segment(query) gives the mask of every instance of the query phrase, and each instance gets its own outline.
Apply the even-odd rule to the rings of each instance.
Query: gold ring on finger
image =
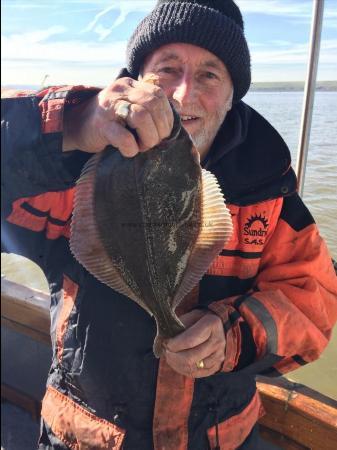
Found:
[[[115,114],[121,121],[125,123],[128,117],[130,111],[131,103],[124,101],[118,104]]]
[[[202,360],[196,362],[196,367],[199,369],[204,369],[205,367],[204,361]]]

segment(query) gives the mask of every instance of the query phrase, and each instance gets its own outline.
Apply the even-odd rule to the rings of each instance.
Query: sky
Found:
[[[155,6],[156,0],[53,0],[6,0],[1,2],[2,44],[2,66],[1,71],[2,85],[30,85],[81,84],[104,86],[113,80],[120,68],[124,66],[126,43],[138,23]],[[300,81],[306,78],[313,0],[237,0],[245,21],[245,32],[251,52],[253,82],[268,81]],[[318,76],[318,80],[337,80],[337,0],[325,0],[325,7]]]

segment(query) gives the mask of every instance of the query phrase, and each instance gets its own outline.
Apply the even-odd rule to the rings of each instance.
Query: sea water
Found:
[[[337,221],[337,117],[336,113],[337,107],[337,92],[317,92],[315,97],[306,174],[305,179],[303,198],[318,224],[321,234],[325,238],[332,257],[337,258],[337,237],[336,233]],[[296,163],[302,108],[303,92],[251,92],[243,99],[251,106],[263,115],[280,133],[290,149],[294,168]]]

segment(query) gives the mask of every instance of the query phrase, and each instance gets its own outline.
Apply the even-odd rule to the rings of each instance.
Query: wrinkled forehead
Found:
[[[221,70],[228,72],[226,67],[223,62],[216,55],[201,47],[192,44],[182,43],[171,43],[162,46],[150,53],[146,58],[143,65],[143,68],[150,65],[153,66],[162,63],[180,63],[185,64],[189,62],[197,66],[211,67],[215,69]]]

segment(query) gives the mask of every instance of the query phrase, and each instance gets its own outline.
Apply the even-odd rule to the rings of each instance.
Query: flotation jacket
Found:
[[[209,308],[222,318],[227,340],[225,364],[222,371],[212,376],[195,380],[176,373],[162,360],[157,361],[151,351],[156,327],[153,319],[134,302],[97,281],[71,255],[68,244],[75,182],[83,165],[91,155],[78,151],[62,153],[62,112],[95,94],[98,90],[80,87],[49,88],[36,94],[19,93],[3,102],[2,250],[27,256],[42,268],[49,283],[51,296],[51,330],[53,358],[42,408],[44,427],[39,448],[153,450],[200,450],[220,448],[224,450],[240,448],[263,412],[255,381],[256,374],[278,376],[316,359],[327,345],[337,314],[337,279],[325,244],[319,235],[313,219],[296,192],[296,178],[290,166],[290,154],[282,138],[264,118],[243,102],[236,104],[228,115],[204,164],[218,178],[232,215],[234,227],[233,237],[213,263],[199,285],[185,299],[179,310],[183,312],[195,307]]]

